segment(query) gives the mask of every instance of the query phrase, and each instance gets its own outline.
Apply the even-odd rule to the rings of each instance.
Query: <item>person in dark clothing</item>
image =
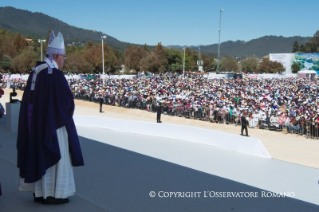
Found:
[[[162,107],[160,102],[157,107],[157,123],[161,123],[161,115]]]
[[[102,113],[102,110],[103,98],[102,94],[99,94],[99,99],[100,109],[100,113]]]
[[[245,128],[246,136],[248,136],[248,129],[247,128],[248,122],[246,118],[246,113],[243,113],[242,117],[241,118],[241,127],[242,125],[241,130],[241,135],[243,135],[243,131]]]

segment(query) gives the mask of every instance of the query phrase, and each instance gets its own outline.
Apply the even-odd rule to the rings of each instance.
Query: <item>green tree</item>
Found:
[[[280,63],[275,61],[270,61],[269,59],[265,59],[260,63],[259,68],[259,69],[261,72],[270,73],[275,73],[279,72],[280,73],[284,71],[285,71],[285,70],[284,66]]]
[[[0,63],[0,67],[6,71],[10,70],[11,66],[12,60],[8,55],[4,55],[2,61]]]
[[[196,71],[198,67],[197,64],[198,56],[198,52],[196,50],[192,50],[188,47],[187,46],[185,50],[186,58],[185,60],[187,65],[186,64],[186,69],[194,71]]]
[[[295,52],[299,51],[299,44],[297,40],[296,40],[293,45],[293,51],[291,52],[295,53]]]
[[[2,59],[4,55],[6,55],[10,57],[10,58],[14,58],[15,57],[17,53],[16,50],[13,45],[13,41],[15,36],[14,34],[6,30],[0,30],[0,60]]]
[[[300,46],[300,50],[301,52],[305,52],[305,47],[302,43]]]
[[[250,57],[241,61],[241,65],[242,71],[247,72],[256,72],[258,69],[258,63],[257,58],[253,57]]]
[[[217,60],[214,59],[211,64],[211,68],[207,70],[209,71],[207,72],[214,72],[215,71],[216,73],[217,65]]]
[[[102,74],[102,56],[101,45],[97,46],[98,45],[94,45],[83,54],[83,58],[93,67],[93,71],[97,73],[97,72],[101,72]],[[103,55],[107,57],[106,53]]]
[[[89,40],[86,45],[86,48],[89,49],[92,47],[93,47],[94,44],[93,43],[91,40]]]
[[[301,68],[300,67],[298,64],[294,63],[293,65],[292,63],[291,70],[292,68],[292,73],[298,73],[298,70],[299,72]]]
[[[159,44],[153,49],[152,55],[153,54],[156,56],[153,58],[157,58],[157,60],[160,65],[158,72],[164,72],[168,70],[169,69],[168,64],[169,66],[168,62],[169,54],[167,50],[163,47],[161,43],[157,43]]]
[[[304,48],[304,52],[306,53],[310,53],[311,51],[311,47],[308,43],[308,45],[306,44]]]
[[[203,62],[203,69],[207,71],[207,70],[211,70],[213,67],[214,58],[212,57],[207,56],[205,53],[201,53],[201,59]]]
[[[90,63],[83,58],[83,54],[75,53],[68,55],[67,59],[64,64],[63,69],[65,71],[73,73],[73,72],[80,73],[93,73],[91,72],[95,69],[94,68],[91,63]]]
[[[27,42],[24,37],[19,34],[21,33],[16,33],[16,34],[13,41],[13,45],[16,51],[17,52],[21,52],[23,49],[27,48],[28,45]]]
[[[150,50],[148,48],[146,44],[145,43],[143,48],[146,52],[150,52]]]
[[[312,45],[312,52],[316,52],[319,53],[319,30],[318,30],[311,39],[309,43],[313,44]]]
[[[182,54],[181,50],[177,49],[175,49],[169,48],[168,51],[169,56],[168,57],[169,70],[172,71],[182,71],[183,69],[183,63]]]
[[[149,72],[156,73],[163,72],[162,65],[162,64],[157,54],[151,54],[141,60],[140,67],[141,70]]]
[[[12,62],[11,66],[14,73],[18,73],[29,72],[31,69],[35,64],[38,58],[38,54],[30,49],[26,49],[28,50],[25,50],[20,54],[13,59]]]
[[[137,46],[129,46],[126,50],[124,56],[124,61],[125,67],[130,68],[128,69],[133,69],[137,71],[140,71],[141,64],[140,63],[141,60],[149,55],[149,53],[143,49]]]
[[[238,70],[238,64],[237,60],[231,57],[225,57],[227,58],[223,58],[221,62],[221,70],[224,71],[228,72],[232,71],[237,72]]]

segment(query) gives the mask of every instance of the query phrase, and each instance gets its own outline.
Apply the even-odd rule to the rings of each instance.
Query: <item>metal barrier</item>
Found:
[[[299,132],[304,132],[306,138],[317,139],[319,139],[319,126],[317,121],[313,120],[310,119],[310,120],[300,127],[299,125],[298,133]],[[292,128],[291,126],[290,129]],[[289,127],[288,128],[289,130]]]

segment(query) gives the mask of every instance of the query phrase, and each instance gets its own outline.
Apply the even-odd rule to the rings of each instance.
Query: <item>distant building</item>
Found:
[[[262,59],[268,59],[269,61],[269,55],[265,55],[267,56],[262,57]]]
[[[33,39],[25,39],[29,45],[29,43],[34,43]]]

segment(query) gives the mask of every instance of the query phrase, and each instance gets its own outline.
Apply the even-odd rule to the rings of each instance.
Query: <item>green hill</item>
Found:
[[[229,41],[221,43],[221,55],[227,55],[235,57],[244,57],[254,55],[258,57],[262,57],[271,53],[291,53],[292,51],[293,45],[296,40],[300,44],[304,44],[312,38],[310,37],[304,37],[296,36],[292,37],[272,36],[265,36],[260,38],[251,40],[247,42],[243,41]],[[206,53],[210,55],[217,55],[218,48],[218,44],[212,44],[214,45],[201,46],[201,51]]]
[[[28,36],[42,38],[46,38],[48,30],[48,28],[54,29],[55,33],[59,31],[63,32],[63,35],[65,40],[65,44],[73,42],[86,42],[90,40],[96,43],[101,41],[100,36],[105,35],[104,33],[91,30],[82,29],[77,27],[71,26],[57,19],[41,13],[36,12],[34,13],[26,10],[22,10],[11,7],[0,7],[0,28],[8,30],[12,32],[18,32],[24,36]],[[108,35],[106,42],[112,47],[123,52],[130,43],[122,42]]]

